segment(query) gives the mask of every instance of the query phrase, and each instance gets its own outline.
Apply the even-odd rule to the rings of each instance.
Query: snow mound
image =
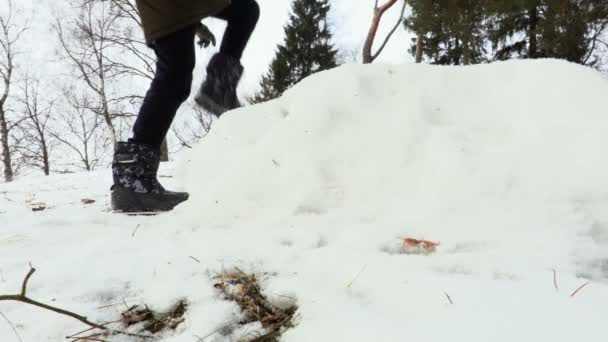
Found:
[[[555,295],[554,286],[569,293],[588,278],[605,285],[608,273],[608,162],[603,156],[608,147],[607,80],[594,70],[554,59],[497,63],[469,67],[349,65],[309,77],[276,101],[233,111],[217,122],[209,136],[194,149],[182,171],[193,199],[175,213],[194,229],[227,232],[236,245],[227,252],[253,259],[274,270],[295,274],[273,281],[280,289],[291,289],[298,298],[304,319],[301,325],[287,334],[286,341],[307,341],[312,336],[323,336],[322,340],[390,340],[399,335],[415,336],[422,341],[438,341],[446,339],[512,341],[523,331],[528,340],[577,340],[583,326],[588,338],[601,339],[599,316],[606,314],[606,285],[595,302],[563,307],[567,294]],[[442,242],[435,256],[399,256],[401,237],[423,238]],[[446,311],[443,291],[458,293],[467,304],[455,311]],[[357,291],[345,286],[356,274]],[[551,281],[554,276],[568,279],[566,285]]]
[[[283,335],[282,341],[478,341],[604,341],[608,299],[608,160],[603,156],[608,147],[608,108],[605,101],[608,81],[591,69],[559,61],[536,59],[467,67],[350,65],[309,77],[275,101],[226,113],[179,167],[180,177],[160,178],[170,188],[180,181],[192,198],[172,212],[155,217],[121,216],[103,211],[108,207],[109,172],[24,180],[0,187],[0,294],[18,292],[29,261],[39,270],[30,282],[30,296],[73,310],[99,322],[114,321],[127,304],[145,304],[161,312],[181,298],[189,303],[185,322],[174,332],[161,336],[166,342],[231,342],[255,335],[256,326],[238,327],[243,315],[235,304],[224,300],[214,287],[217,274],[237,269],[256,274],[264,293],[275,306],[298,305],[297,324]],[[57,341],[83,328],[78,322],[16,303],[0,302],[0,310],[14,325],[24,341]],[[434,252],[402,253],[403,238],[438,242]],[[12,329],[0,316],[0,342],[18,340]],[[30,211],[40,201],[48,207],[39,213]],[[90,206],[80,203],[83,196],[98,201]],[[164,165],[163,176],[174,173]],[[573,296],[575,289],[590,282]]]
[[[310,77],[273,102],[232,112],[221,119],[209,135],[194,151],[186,168],[186,185],[194,199],[180,209],[184,215],[193,214],[194,220],[217,218],[225,224],[226,218],[257,219],[267,217],[273,221],[298,216],[332,216],[351,221],[356,217],[382,217],[393,214],[421,217],[479,215],[489,210],[538,209],[538,205],[579,204],[608,196],[608,162],[603,162],[602,153],[608,149],[608,108],[604,99],[608,91],[608,82],[593,70],[561,61],[516,61],[468,67],[349,65]]]

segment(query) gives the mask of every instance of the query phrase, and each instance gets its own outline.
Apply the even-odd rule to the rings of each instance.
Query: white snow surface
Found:
[[[222,300],[213,286],[215,273],[236,268],[259,274],[266,294],[277,304],[298,304],[298,324],[283,335],[282,341],[546,341],[605,341],[608,308],[608,145],[608,81],[594,70],[556,60],[516,61],[468,67],[444,67],[424,65],[348,65],[309,77],[278,100],[229,112],[216,122],[210,134],[175,165],[163,165],[161,181],[171,187],[190,191],[192,199],[172,212],[154,217],[131,217],[108,213],[110,172],[106,170],[93,173],[31,178],[0,186],[0,294],[18,293],[30,261],[37,269],[29,284],[28,296],[89,316],[99,322],[117,319],[126,301],[162,310],[184,297],[190,304],[185,323],[175,332],[162,335],[163,342],[223,341],[237,341],[247,333],[242,328],[224,336],[221,329],[240,320],[237,305]],[[0,302],[0,310],[12,323],[24,342],[63,341],[66,335],[85,329],[79,322],[20,303]],[[440,241],[435,253],[427,255],[400,254],[401,237]],[[0,316],[0,342],[19,341],[8,323]],[[30,209],[41,201],[49,208],[37,213]],[[92,205],[81,204],[82,197],[98,200]],[[586,282],[590,283],[572,297],[573,291]],[[111,341],[134,341],[125,337],[114,337]]]

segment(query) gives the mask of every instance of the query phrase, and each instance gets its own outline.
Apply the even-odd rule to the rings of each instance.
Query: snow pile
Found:
[[[480,211],[477,206],[527,207],[533,202],[580,200],[608,193],[608,163],[602,163],[600,154],[608,145],[605,135],[608,108],[604,102],[608,84],[594,71],[556,61],[514,62],[464,68],[408,65],[403,67],[371,66],[349,66],[311,77],[273,103],[232,112],[217,124],[209,138],[194,151],[193,165],[185,167],[190,176],[187,185],[197,199],[182,211],[201,215],[191,207],[200,208],[221,216],[242,216],[243,212],[259,217],[268,211],[276,218],[309,212],[336,214],[344,209],[347,219],[351,220],[354,209],[361,215],[381,216],[387,212],[412,208],[435,211],[443,207]]]
[[[299,325],[283,334],[283,341],[388,341],[405,338],[420,341],[539,341],[602,340],[608,307],[608,166],[602,153],[608,149],[608,108],[605,103],[608,83],[598,72],[563,62],[546,60],[510,62],[468,67],[350,65],[310,77],[276,101],[227,113],[215,124],[210,135],[191,152],[175,179],[191,192],[191,200],[169,214],[153,217],[121,217],[90,208],[73,223],[68,213],[75,208],[65,204],[34,215],[0,204],[9,229],[0,231],[0,293],[16,292],[30,260],[40,269],[31,282],[33,296],[50,298],[101,321],[111,320],[118,309],[96,309],[125,299],[163,309],[183,297],[191,303],[185,324],[165,341],[191,341],[207,335],[203,341],[234,341],[248,333],[233,326],[240,318],[235,304],[223,301],[213,286],[215,274],[237,267],[248,272],[269,273],[261,277],[265,293],[278,304],[298,304]],[[54,341],[80,329],[79,324],[17,304],[0,303],[0,310],[16,322],[25,341]],[[434,254],[400,254],[403,237],[441,242]],[[5,196],[18,196],[40,185],[21,183],[7,188]],[[0,323],[0,337],[14,338],[9,327]],[[107,195],[100,187],[92,196],[107,201]],[[571,297],[571,293],[588,280],[590,284]],[[56,193],[55,200],[64,203],[65,192]],[[87,189],[86,180],[73,185],[77,189]]]

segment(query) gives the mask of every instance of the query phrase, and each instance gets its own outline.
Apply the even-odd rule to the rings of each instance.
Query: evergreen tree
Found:
[[[604,0],[519,0],[508,2],[493,0],[489,10],[491,19],[488,26],[488,35],[494,50],[494,59],[502,60],[513,58],[558,58],[592,66],[597,66],[599,60],[596,54],[598,39],[608,27],[608,1]]]
[[[264,102],[278,97],[289,88],[311,74],[336,67],[337,51],[331,43],[332,36],[327,21],[327,16],[330,9],[329,0],[295,0],[292,5],[289,24],[285,28],[285,40],[279,47],[267,73],[262,79],[260,84],[261,90],[251,99],[252,103]]]
[[[406,28],[414,32],[423,39],[422,46],[422,54],[433,64],[451,64],[455,65],[480,63],[486,60],[486,38],[484,27],[487,0],[409,0],[412,8],[412,14],[405,21]],[[416,38],[410,52],[415,56],[417,45]]]

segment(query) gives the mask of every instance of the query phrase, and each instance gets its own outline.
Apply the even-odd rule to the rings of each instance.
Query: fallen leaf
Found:
[[[419,254],[423,253],[426,254],[430,253],[435,252],[436,248],[441,243],[427,240],[420,240],[412,238],[399,238],[404,242],[401,249],[401,253],[406,253]]]

